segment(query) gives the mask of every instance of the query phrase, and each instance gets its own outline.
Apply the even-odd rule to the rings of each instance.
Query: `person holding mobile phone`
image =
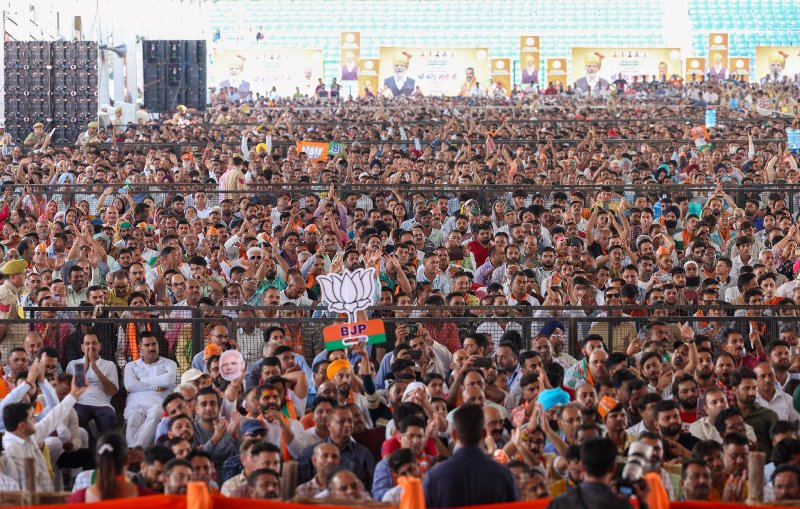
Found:
[[[4,471],[21,486],[26,485],[26,459],[33,459],[36,487],[44,491],[52,491],[54,486],[48,465],[40,445],[62,423],[67,421],[71,410],[76,406],[76,401],[83,397],[89,388],[78,386],[73,378],[70,393],[43,418],[37,423],[35,419],[34,408],[28,403],[22,402],[9,404],[3,410],[3,421],[6,431],[3,438],[4,460]],[[35,374],[34,379],[38,379],[39,372],[44,369],[36,360],[32,369]]]
[[[116,413],[111,403],[111,398],[119,391],[119,381],[116,363],[100,358],[101,344],[96,331],[90,329],[83,334],[81,346],[84,357],[72,361],[67,365],[66,372],[71,374],[77,379],[81,371],[85,373],[85,391],[81,391],[81,395],[75,407],[81,428],[88,429],[90,421],[94,421],[97,428],[101,434],[116,429]]]
[[[416,355],[412,355],[412,359],[416,356],[415,362],[420,369],[422,377],[429,373],[435,373],[445,377],[447,373],[442,363],[433,352],[426,339],[423,335],[418,334],[410,338],[411,353],[420,352]],[[422,330],[421,326],[416,330]]]

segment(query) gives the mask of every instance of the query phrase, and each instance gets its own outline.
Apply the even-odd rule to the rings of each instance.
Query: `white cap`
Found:
[[[195,368],[191,368],[182,374],[181,379],[181,384],[193,382],[202,376],[203,372]]]

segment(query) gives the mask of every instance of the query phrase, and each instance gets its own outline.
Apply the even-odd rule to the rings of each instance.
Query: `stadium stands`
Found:
[[[36,502],[31,491],[79,503],[125,498],[98,509],[147,505],[183,508],[181,498],[138,499],[155,493],[186,498],[187,507],[273,507],[253,500],[373,507],[376,500],[407,509],[481,507],[525,501],[520,507],[559,509],[696,509],[695,502],[800,505],[800,53],[758,50],[761,79],[748,82],[722,72],[684,76],[687,57],[706,53],[709,32],[730,33],[730,54],[754,57],[758,44],[796,45],[795,1],[666,0],[476,1],[436,0],[217,0],[207,2],[210,76],[207,105],[127,112],[115,102],[64,143],[47,133],[58,125],[40,109],[0,131],[0,427],[0,501]],[[541,59],[567,57],[568,80],[522,81],[518,43],[527,34],[540,36]],[[180,60],[202,64],[200,45],[171,43],[151,44],[147,52],[178,90]],[[44,93],[46,78],[26,63],[26,44],[19,42],[18,60],[6,69],[15,107],[34,101],[22,81]],[[381,54],[380,73],[340,66],[340,32],[360,31],[362,56],[377,58],[383,45],[410,48]],[[510,59],[513,73],[487,76],[491,68],[480,48]],[[40,66],[69,81],[70,56]],[[342,74],[363,77],[352,97],[332,79]],[[462,49],[448,53],[411,51],[416,46]],[[273,52],[280,47],[323,51]]]

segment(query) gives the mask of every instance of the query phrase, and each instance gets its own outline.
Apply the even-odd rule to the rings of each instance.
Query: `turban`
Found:
[[[351,369],[350,363],[346,360],[340,359],[333,362],[327,367],[326,374],[328,379],[332,380],[339,371],[346,369]]]

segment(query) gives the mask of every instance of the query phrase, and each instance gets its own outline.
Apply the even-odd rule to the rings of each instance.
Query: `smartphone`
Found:
[[[408,351],[409,358],[413,360],[418,360],[421,358],[422,354],[422,350],[414,349]]]
[[[492,366],[494,361],[489,357],[480,357],[473,360],[472,366],[478,368],[488,368]]]
[[[665,274],[659,275],[658,279],[663,282],[666,282],[671,280],[672,278],[671,274],[667,273]]]
[[[85,366],[84,363],[77,363],[75,366],[75,375],[74,373],[75,381],[75,385],[79,387],[85,386],[86,382]]]

